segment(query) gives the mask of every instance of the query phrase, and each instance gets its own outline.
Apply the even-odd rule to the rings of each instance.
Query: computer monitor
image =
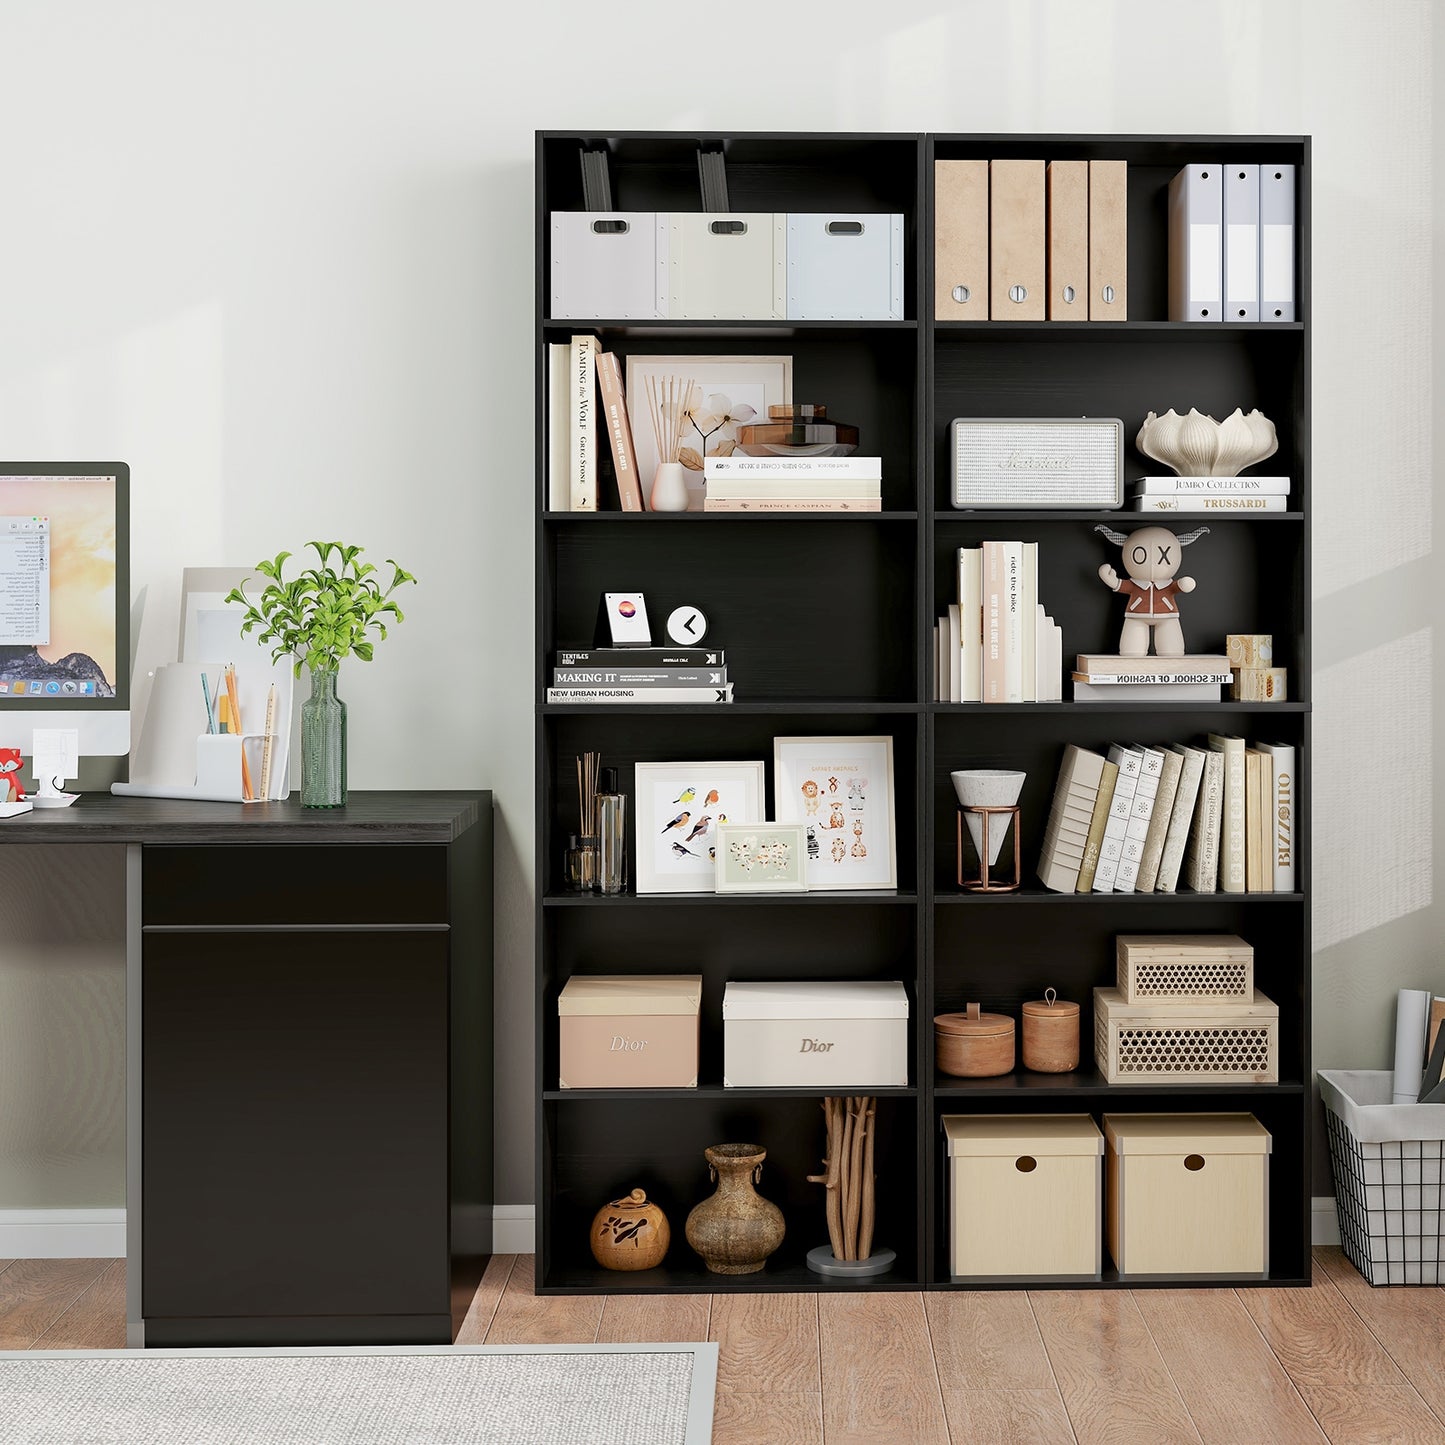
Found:
[[[129,467],[122,463],[11,463],[0,463],[0,747],[18,747],[28,758],[35,728],[76,728],[82,756],[121,756],[130,750]]]

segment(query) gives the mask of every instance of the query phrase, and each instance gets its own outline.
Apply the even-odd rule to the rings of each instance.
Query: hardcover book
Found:
[[[1219,867],[1219,888],[1225,892],[1246,892],[1246,794],[1245,739],[1236,735],[1208,734],[1208,747],[1224,755],[1224,772]]]
[[[1155,892],[1175,893],[1183,863],[1205,764],[1205,751],[1194,747],[1176,745],[1171,748],[1181,759],[1178,784],[1165,838],[1164,848],[1155,885]]]
[[[1195,892],[1210,893],[1218,892],[1218,881],[1224,774],[1224,754],[1211,749],[1204,754],[1204,767],[1185,860],[1186,881]]]

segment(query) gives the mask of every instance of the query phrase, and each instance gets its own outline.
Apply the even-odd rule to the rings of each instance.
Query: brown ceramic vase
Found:
[[[755,1193],[767,1151],[760,1146],[749,1144],[721,1144],[705,1149],[710,1174],[717,1186],[714,1194],[693,1208],[686,1222],[686,1239],[712,1273],[736,1275],[758,1272],[784,1239],[785,1223],[778,1206]]]
[[[605,1268],[621,1271],[647,1270],[661,1263],[670,1245],[670,1229],[666,1216],[658,1206],[649,1202],[643,1189],[633,1189],[627,1197],[612,1201],[599,1210],[592,1223],[590,1243],[594,1259]]]

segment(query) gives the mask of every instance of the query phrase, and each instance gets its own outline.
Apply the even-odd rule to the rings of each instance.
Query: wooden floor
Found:
[[[1445,1288],[1370,1289],[1336,1249],[1315,1250],[1314,1289],[973,1293],[534,1297],[531,1256],[495,1256],[467,1313],[458,1343],[718,1341],[720,1348],[715,1444],[903,1445],[907,1442],[1071,1442],[1134,1445],[1138,1442],[1390,1442],[1445,1442]],[[0,1261],[0,1349],[122,1348],[124,1337],[124,1261],[112,1260]]]

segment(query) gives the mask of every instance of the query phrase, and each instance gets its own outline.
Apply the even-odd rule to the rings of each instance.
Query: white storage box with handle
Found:
[[[904,217],[900,214],[788,213],[787,218],[787,318],[792,319],[903,319],[904,257]]]
[[[550,316],[555,319],[660,319],[668,316],[668,230],[665,217],[656,213],[594,212],[552,212],[550,216]]]
[[[793,1087],[858,1092],[879,1087],[905,1087],[908,1082],[908,999],[903,983],[891,981],[805,981],[801,982],[729,982],[724,988],[724,1085],[732,1087]]]
[[[667,315],[672,319],[724,319],[731,320],[784,319],[786,315],[786,216],[781,213],[673,213],[665,215],[668,231],[669,298]]]
[[[1318,1080],[1324,1105],[1342,1247],[1347,1257],[1372,1285],[1445,1284],[1442,1196],[1445,1186],[1445,1104],[1392,1104],[1393,1074],[1389,1071],[1318,1071]]]

